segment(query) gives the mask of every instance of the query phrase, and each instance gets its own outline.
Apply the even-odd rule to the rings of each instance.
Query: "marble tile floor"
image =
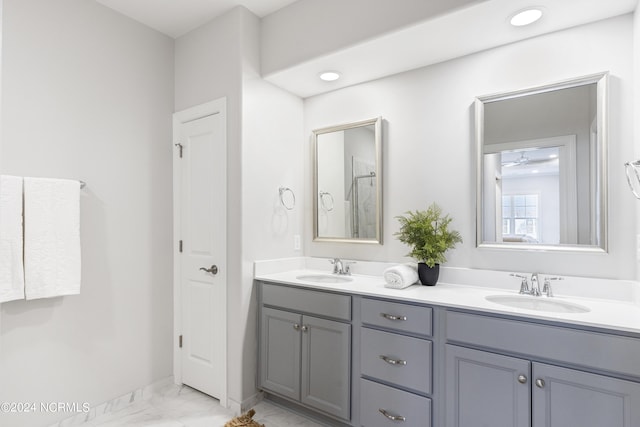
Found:
[[[164,387],[147,399],[136,402],[117,411],[101,415],[80,425],[83,427],[223,427],[226,422],[233,418],[234,414],[228,409],[221,407],[217,400],[198,391],[185,386],[180,386],[171,384]],[[321,425],[267,401],[261,401],[253,408],[256,412],[253,419],[266,427],[323,427]]]

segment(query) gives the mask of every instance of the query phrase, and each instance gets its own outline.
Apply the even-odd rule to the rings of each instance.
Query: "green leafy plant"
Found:
[[[401,226],[399,231],[394,234],[400,241],[412,247],[411,253],[406,254],[419,262],[423,262],[430,267],[446,262],[445,252],[455,247],[457,243],[462,243],[461,234],[457,231],[449,229],[449,225],[452,220],[448,215],[442,215],[442,210],[435,202],[428,207],[427,211],[409,211],[403,216],[396,217],[399,221]]]

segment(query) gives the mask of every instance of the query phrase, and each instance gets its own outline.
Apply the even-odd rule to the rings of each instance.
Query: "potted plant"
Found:
[[[446,262],[445,251],[454,248],[457,243],[461,243],[462,239],[459,232],[448,228],[452,220],[448,215],[442,215],[442,210],[435,202],[424,211],[407,212],[404,216],[395,217],[399,220],[401,226],[399,231],[394,235],[402,242],[412,247],[411,252],[407,255],[418,261],[418,274],[422,284],[432,286],[436,284],[439,276],[439,264]]]

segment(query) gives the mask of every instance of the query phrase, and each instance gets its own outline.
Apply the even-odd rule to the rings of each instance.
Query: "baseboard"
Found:
[[[241,403],[237,402],[232,399],[228,399],[228,408],[232,410],[236,416],[241,414],[249,410],[263,399],[263,392],[258,392],[246,399],[244,399]]]
[[[99,416],[116,412],[133,404],[149,399],[158,391],[166,386],[174,384],[174,378],[171,376],[162,379],[153,383],[92,407],[86,412],[80,413],[48,426],[51,427],[61,427],[80,426],[84,423],[89,422]]]

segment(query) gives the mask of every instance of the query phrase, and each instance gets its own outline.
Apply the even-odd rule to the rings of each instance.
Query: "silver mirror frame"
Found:
[[[476,244],[478,248],[576,252],[583,253],[608,253],[608,136],[609,132],[608,125],[609,118],[608,89],[609,72],[603,72],[586,76],[541,86],[509,92],[476,97],[475,104],[476,198]],[[601,148],[597,161],[597,168],[601,174],[601,192],[598,205],[601,221],[601,242],[600,246],[590,245],[560,245],[515,243],[483,243],[483,174],[484,118],[484,105],[488,103],[585,85],[596,84],[597,88],[596,104],[597,110],[598,144]]]
[[[377,244],[382,245],[383,243],[382,208],[383,204],[382,177],[382,117],[376,117],[371,119],[318,129],[312,131],[313,137],[314,162],[313,189],[313,242],[352,243]],[[376,194],[377,199],[376,216],[376,237],[371,239],[332,237],[320,237],[318,234],[318,196],[319,192],[318,183],[318,136],[324,134],[372,125],[374,126],[375,142],[376,175],[375,179],[377,191]]]

